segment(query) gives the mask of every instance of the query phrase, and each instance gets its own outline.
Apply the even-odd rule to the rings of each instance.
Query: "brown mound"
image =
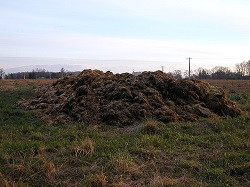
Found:
[[[235,116],[240,115],[241,111],[235,104],[226,97],[224,91],[220,88],[214,87],[204,82],[194,79],[175,79],[160,71],[154,72],[145,72],[137,76],[128,73],[120,74],[114,74],[110,72],[104,73],[98,70],[85,70],[77,76],[70,76],[59,80],[53,84],[40,89],[40,94],[36,99],[19,101],[18,105],[26,107],[29,110],[35,110],[41,115],[43,119],[52,123],[64,123],[70,121],[84,122],[92,124],[107,123],[105,124],[124,126],[133,124],[145,118],[154,118],[163,122],[189,120],[194,120],[200,117],[209,117],[217,115],[222,116]]]

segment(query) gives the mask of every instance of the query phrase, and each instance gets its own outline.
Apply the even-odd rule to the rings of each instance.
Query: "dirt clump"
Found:
[[[128,73],[118,74],[114,74],[110,72],[104,72],[97,70],[84,70],[78,75],[69,76],[59,80],[52,84],[39,88],[39,94],[36,98],[29,100],[22,100],[16,105],[25,107],[28,110],[36,110],[44,120],[50,123],[66,123],[70,121],[82,122],[90,124],[96,124],[105,123],[111,125],[125,126],[134,124],[146,118],[152,118],[164,122],[174,121],[195,120],[200,117],[225,116],[229,116],[233,117],[241,114],[240,110],[235,103],[231,101],[226,97],[223,89],[209,85],[210,84],[194,79],[176,79],[160,71],[152,72],[144,72],[137,76]]]

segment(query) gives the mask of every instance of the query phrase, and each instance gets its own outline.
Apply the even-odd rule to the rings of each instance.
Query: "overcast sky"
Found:
[[[20,66],[30,65],[31,61],[25,61],[25,57],[49,59],[54,58],[53,63],[60,63],[60,59],[67,59],[67,63],[81,63],[81,59],[102,60],[110,60],[109,66],[137,66],[141,67],[164,66],[168,70],[179,69],[184,70],[188,68],[188,62],[187,57],[192,57],[192,69],[200,67],[211,68],[220,65],[233,68],[235,64],[244,61],[250,60],[250,0],[139,0],[16,0],[0,0],[0,68],[9,68]],[[106,66],[107,61],[100,61],[100,66]],[[138,65],[135,60],[141,60]],[[53,61],[48,60],[48,65]],[[121,65],[118,60],[123,60]],[[46,65],[46,59],[42,62]],[[87,64],[91,67],[91,61]],[[34,64],[40,62],[35,60]]]

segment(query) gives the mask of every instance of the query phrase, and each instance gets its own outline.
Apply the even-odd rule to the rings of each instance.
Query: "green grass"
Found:
[[[241,104],[242,109],[248,112],[250,112],[250,91],[248,92],[238,92],[234,91],[233,93],[230,93],[229,98],[234,101],[238,103],[240,106]]]
[[[250,122],[247,116],[230,119],[215,118],[211,119],[202,119],[196,122],[171,123],[165,124],[150,119],[143,122],[139,128],[133,127],[120,128],[100,125],[89,126],[85,124],[74,123],[67,125],[50,126],[41,121],[33,112],[23,110],[15,107],[15,102],[23,98],[28,98],[34,96],[30,90],[36,85],[30,85],[24,88],[17,83],[16,91],[0,92],[0,186],[249,186],[250,176]],[[232,93],[239,94],[242,99],[237,100],[245,110],[249,104],[249,93]]]

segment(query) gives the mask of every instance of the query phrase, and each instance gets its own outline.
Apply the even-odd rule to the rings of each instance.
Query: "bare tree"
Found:
[[[209,69],[205,69],[200,67],[194,71],[195,73],[195,77],[199,78],[200,79],[206,79],[210,78],[210,70]]]
[[[189,70],[185,70],[183,73],[184,78],[189,78]],[[195,76],[193,74],[193,72],[194,71],[190,70],[190,77],[191,77]]]
[[[246,72],[249,77],[250,75],[250,59],[247,63],[246,61]]]
[[[213,79],[224,79],[228,78],[228,77],[231,73],[230,69],[227,67],[220,66],[216,66],[212,68],[211,71],[211,75]]]
[[[247,62],[243,61],[243,62],[236,64],[235,65],[235,70],[237,74],[239,74],[243,79],[244,77],[248,72],[247,73],[248,69],[247,66]]]
[[[5,73],[3,69],[4,68],[0,68],[0,79],[3,79],[5,74]]]
[[[65,69],[63,68],[62,67],[60,71],[61,73],[61,77],[62,79],[65,75]]]
[[[182,78],[182,74],[181,70],[174,70],[172,74],[173,77],[178,78]]]
[[[189,76],[189,70],[185,70],[183,73],[184,78],[188,78]]]

